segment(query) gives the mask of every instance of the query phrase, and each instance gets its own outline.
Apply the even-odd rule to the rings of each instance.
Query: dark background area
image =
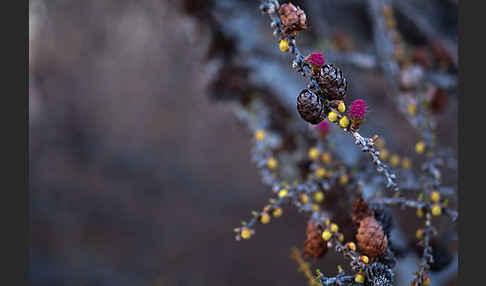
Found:
[[[214,75],[208,71],[205,60],[212,41],[208,28],[183,8],[182,2],[146,0],[140,1],[117,0],[55,1],[31,0],[29,12],[29,175],[31,214],[31,248],[30,279],[32,285],[301,285],[307,282],[289,256],[291,246],[302,246],[307,217],[287,206],[283,217],[258,229],[254,240],[235,242],[233,229],[254,210],[263,206],[268,195],[250,158],[250,134],[237,121],[226,103],[211,100],[207,89]],[[400,151],[408,152],[415,139],[412,128],[402,119],[398,119],[390,101],[386,101],[380,75],[372,74],[367,76],[355,75],[370,84],[366,90],[352,85],[351,98],[368,97],[372,103],[372,113],[382,117],[366,128],[377,128],[385,134],[400,134],[388,140]],[[257,22],[248,24],[260,36],[254,44],[278,51],[266,19],[259,14],[257,1],[226,1],[233,14],[239,5],[247,7],[250,14]],[[453,99],[439,128],[442,141],[455,148],[458,127],[454,120],[457,110]],[[331,269],[345,260],[330,252],[320,267]],[[364,12],[350,4],[349,17],[340,21],[365,21]],[[321,36],[314,28],[303,42],[311,47]],[[364,26],[364,32],[356,31],[359,46],[371,45]],[[248,37],[250,55],[260,55],[251,44],[255,37],[249,32],[239,37]],[[284,68],[288,68],[288,58],[279,56],[276,61]],[[443,33],[455,33],[446,19]],[[351,25],[342,24],[344,30],[352,30]],[[242,50],[246,47],[244,42],[237,42]]]

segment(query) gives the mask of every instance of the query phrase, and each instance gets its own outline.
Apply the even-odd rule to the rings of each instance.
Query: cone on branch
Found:
[[[304,244],[304,252],[306,255],[315,259],[322,257],[326,253],[327,249],[327,244],[321,237],[322,233],[322,229],[318,227],[317,223],[309,222],[307,226],[306,233],[306,240]]]
[[[300,115],[304,120],[312,124],[317,124],[321,122],[325,118],[324,105],[321,99],[318,95],[307,89],[302,90],[297,99],[297,108]]]
[[[374,262],[376,263],[371,264],[369,268],[367,269],[369,280],[369,285],[378,286],[393,286],[394,284],[394,274],[392,270],[388,266],[378,262]]]
[[[380,223],[372,216],[362,219],[356,237],[360,251],[372,259],[382,256],[386,251],[388,245],[388,241]]]
[[[307,29],[307,19],[305,14],[303,10],[295,6],[291,3],[287,3],[280,6],[279,12],[279,17],[283,25],[282,31],[285,36],[289,36],[296,35],[300,31]]]
[[[344,99],[347,89],[347,80],[343,76],[341,70],[332,64],[327,64],[322,66],[316,76],[317,82],[323,91],[326,99],[331,100],[340,100]]]

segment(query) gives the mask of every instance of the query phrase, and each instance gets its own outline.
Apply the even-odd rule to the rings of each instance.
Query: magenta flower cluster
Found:
[[[317,128],[321,133],[326,134],[328,133],[330,129],[330,125],[327,120],[324,120],[320,122],[317,126]]]
[[[353,102],[350,109],[350,113],[351,119],[360,121],[363,120],[364,120],[366,113],[366,103],[365,101],[361,99],[358,99],[354,101]]]
[[[312,53],[312,54],[308,56],[308,60],[310,64],[315,66],[320,67],[324,65],[325,61],[324,56],[320,53]]]

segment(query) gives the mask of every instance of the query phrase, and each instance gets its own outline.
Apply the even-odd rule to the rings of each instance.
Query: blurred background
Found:
[[[63,1],[55,0],[30,0],[29,13],[29,173],[31,220],[31,249],[30,278],[33,285],[303,285],[307,282],[294,261],[289,258],[291,246],[300,247],[305,239],[306,216],[287,206],[283,218],[258,229],[256,238],[243,242],[234,241],[233,229],[255,209],[261,208],[269,196],[250,157],[251,135],[236,119],[225,97],[232,92],[246,92],[248,83],[269,88],[290,105],[305,83],[289,67],[289,59],[278,50],[266,17],[258,9],[259,1],[227,0],[221,1],[105,0]],[[297,40],[305,51],[326,51],[340,43],[367,53],[373,53],[372,27],[363,1],[293,1],[306,11],[312,27]],[[410,154],[417,135],[386,96],[383,75],[376,70],[366,71],[352,66],[329,52],[330,61],[342,66],[351,82],[349,99],[364,98],[370,102],[373,121],[363,127],[364,133],[380,132],[397,152]],[[457,44],[457,3],[451,0],[404,1],[397,15],[400,28],[410,36],[408,40],[419,46],[428,42],[433,35]],[[452,78],[448,101],[438,128],[441,142],[455,150],[457,135],[457,91]],[[334,269],[339,256],[330,252],[318,267]],[[415,29],[414,14],[427,21],[429,32]],[[456,184],[454,173],[447,183]],[[453,281],[454,274],[443,281]]]

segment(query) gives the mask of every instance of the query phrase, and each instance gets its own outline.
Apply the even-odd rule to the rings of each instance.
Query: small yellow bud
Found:
[[[328,120],[332,122],[335,122],[338,118],[338,114],[336,112],[332,111],[330,112],[329,112],[328,116]]]
[[[417,142],[415,146],[415,150],[417,154],[421,154],[424,153],[426,146],[425,147],[425,142],[421,141],[420,141],[418,142]]]
[[[361,256],[360,259],[363,263],[368,264],[369,263],[369,259],[368,256]]]
[[[416,234],[416,238],[420,240],[423,239],[424,234],[424,230],[422,229],[417,229]]]
[[[287,196],[288,192],[286,189],[283,189],[279,191],[278,196],[279,198],[283,198]]]
[[[349,178],[346,174],[342,174],[344,175],[341,175],[339,179],[339,183],[342,185],[346,185],[348,183],[349,179]]]
[[[348,116],[344,116],[340,119],[339,124],[342,128],[346,128],[348,127],[350,122],[348,118],[346,117]]]
[[[399,162],[400,164],[400,157],[397,155],[395,154],[391,156],[390,159],[390,164],[395,167],[398,166]]]
[[[411,115],[412,115],[412,116],[416,114],[416,105],[412,103],[408,104],[407,108],[407,112]]]
[[[337,265],[338,272],[341,273],[343,272],[343,269],[341,265]]]
[[[267,213],[262,213],[260,219],[261,223],[264,224],[268,224],[270,221],[271,220],[271,216]]]
[[[311,208],[313,210],[311,211],[318,212],[320,209],[319,205],[315,204],[312,204]]]
[[[268,169],[273,170],[275,170],[278,166],[278,161],[274,158],[272,157],[267,160],[267,165]]]
[[[338,111],[342,113],[345,112],[346,108],[346,107],[343,101],[340,101],[338,105]]]
[[[308,154],[309,158],[312,160],[316,160],[318,159],[320,154],[319,150],[315,147],[313,147],[309,149]]]
[[[430,198],[432,202],[437,203],[440,201],[440,193],[436,191],[434,191],[430,193]]]
[[[302,194],[300,197],[301,202],[304,204],[305,204],[309,201],[309,197],[305,194]]]
[[[356,251],[357,247],[356,249],[356,244],[353,242],[348,242],[347,245],[348,248],[353,251]]]
[[[422,218],[424,215],[424,211],[421,209],[417,209],[417,212],[416,213],[419,218]]]
[[[355,282],[362,284],[363,282],[364,284],[365,278],[365,276],[363,274],[359,273],[357,275],[356,273],[355,280],[354,278]]]
[[[252,235],[250,230],[247,228],[243,228],[241,231],[241,237],[246,240],[247,238],[248,240],[251,236]]]
[[[411,165],[411,163],[410,159],[406,158],[403,158],[402,161],[402,167],[405,169],[410,169]]]
[[[328,218],[324,219],[323,223],[327,226],[331,225],[330,224],[330,220],[331,219]]]
[[[437,204],[434,204],[431,211],[432,213],[432,215],[436,216],[440,216],[442,212],[442,209],[440,205],[436,203]]]
[[[332,159],[331,155],[327,152],[323,153],[321,156],[321,160],[324,164],[328,164],[330,163]]]
[[[289,43],[285,40],[281,40],[279,43],[279,47],[282,52],[287,52],[289,49]]]
[[[274,208],[273,215],[273,216],[277,218],[281,216],[283,212],[283,210],[279,207],[275,209]]]
[[[324,230],[322,234],[322,237],[324,241],[329,241],[331,238],[333,234],[328,230]]]
[[[266,135],[265,131],[260,129],[255,132],[255,139],[258,141],[263,141],[265,139]]]
[[[380,150],[379,158],[382,160],[387,160],[387,159],[389,155],[388,150],[384,149],[381,152]]]
[[[320,179],[324,178],[325,174],[326,174],[326,170],[323,168],[318,168],[317,170],[316,168],[315,174],[318,179]]]
[[[337,224],[333,223],[331,224],[330,225],[330,230],[335,233],[338,232],[339,228]]]
[[[314,195],[314,198],[315,202],[320,203],[324,200],[325,196],[323,192],[318,191],[318,193],[317,191]]]

